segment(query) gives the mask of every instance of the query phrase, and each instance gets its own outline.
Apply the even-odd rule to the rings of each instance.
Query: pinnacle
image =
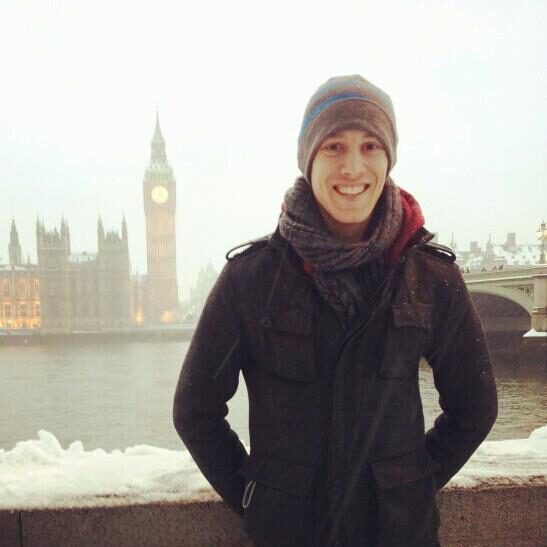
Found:
[[[159,111],[157,108],[156,113],[156,122],[154,134],[153,139],[155,141],[164,141],[164,139],[161,130],[159,120]]]

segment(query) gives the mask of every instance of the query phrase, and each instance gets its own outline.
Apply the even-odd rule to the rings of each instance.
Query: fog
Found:
[[[395,181],[418,199],[424,211],[427,227],[448,244],[453,233],[459,247],[466,249],[470,240],[503,242],[508,232],[517,232],[517,242],[535,242],[535,230],[547,213],[547,103],[547,3],[543,1],[337,1],[261,2],[241,0],[193,3],[158,1],[152,3],[87,1],[0,0],[0,50],[2,54],[2,84],[0,88],[0,263],[7,263],[10,220],[16,221],[24,256],[36,261],[35,221],[38,214],[51,230],[65,215],[69,223],[73,251],[97,251],[96,220],[100,213],[106,229],[119,229],[124,213],[127,219],[132,270],[146,272],[146,255],[142,181],[149,158],[157,107],[171,165],[177,181],[177,242],[179,291],[183,297],[208,259],[220,270],[226,250],[238,243],[273,231],[284,193],[297,176],[296,141],[305,104],[318,85],[333,75],[359,73],[387,91],[394,101],[399,133],[398,162],[392,174]]]

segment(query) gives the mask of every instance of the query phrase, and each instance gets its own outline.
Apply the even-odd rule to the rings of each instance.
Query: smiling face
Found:
[[[357,130],[344,130],[328,137],[321,145],[312,162],[311,181],[312,190],[323,218],[332,234],[345,241],[357,241],[361,239],[384,187],[387,175],[388,161],[386,154],[380,142],[374,137],[363,131]]]

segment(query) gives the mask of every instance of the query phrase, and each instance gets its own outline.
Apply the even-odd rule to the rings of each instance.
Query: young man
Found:
[[[277,229],[271,237],[258,242],[228,261],[211,293],[184,362],[175,397],[174,413],[175,427],[206,478],[233,510],[244,516],[245,528],[258,547],[436,547],[439,520],[434,496],[465,463],[491,429],[497,414],[496,390],[488,351],[481,327],[451,250],[431,243],[419,205],[412,196],[394,184],[389,174],[396,161],[397,132],[391,100],[384,92],[360,76],[330,78],[311,98],[305,113],[298,144],[298,162],[303,175],[287,193]],[[228,400],[235,394],[240,370],[245,378],[249,397],[250,455],[225,420]],[[432,369],[443,412],[426,434],[418,384],[419,361],[424,356]]]

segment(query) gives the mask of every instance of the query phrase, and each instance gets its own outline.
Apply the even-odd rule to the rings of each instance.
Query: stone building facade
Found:
[[[38,269],[42,315],[42,333],[67,333],[81,331],[109,331],[127,328],[132,324],[132,313],[130,283],[130,264],[126,221],[122,221],[121,235],[113,231],[106,233],[100,218],[97,225],[98,253],[73,253],[71,249],[69,226],[63,218],[60,229],[47,230],[42,221],[37,222],[36,230]]]
[[[9,264],[0,264],[0,329],[35,329],[41,326],[40,283],[36,265],[30,263],[29,259],[25,264],[22,259],[22,252],[15,223],[12,221],[10,233],[9,254]]]
[[[143,180],[144,211],[146,224],[147,274],[131,276],[127,227],[124,217],[120,233],[113,231],[106,232],[100,217],[97,226],[97,252],[72,252],[69,224],[63,217],[59,228],[47,229],[43,221],[37,219],[36,228],[37,264],[23,263],[17,230],[13,221],[10,234],[9,264],[0,265],[0,329],[40,328],[43,333],[70,333],[82,331],[119,331],[134,326],[173,323],[180,319],[177,282],[175,217],[176,207],[176,183],[172,169],[167,160],[165,144],[157,116],[155,129],[151,143],[151,156]]]

